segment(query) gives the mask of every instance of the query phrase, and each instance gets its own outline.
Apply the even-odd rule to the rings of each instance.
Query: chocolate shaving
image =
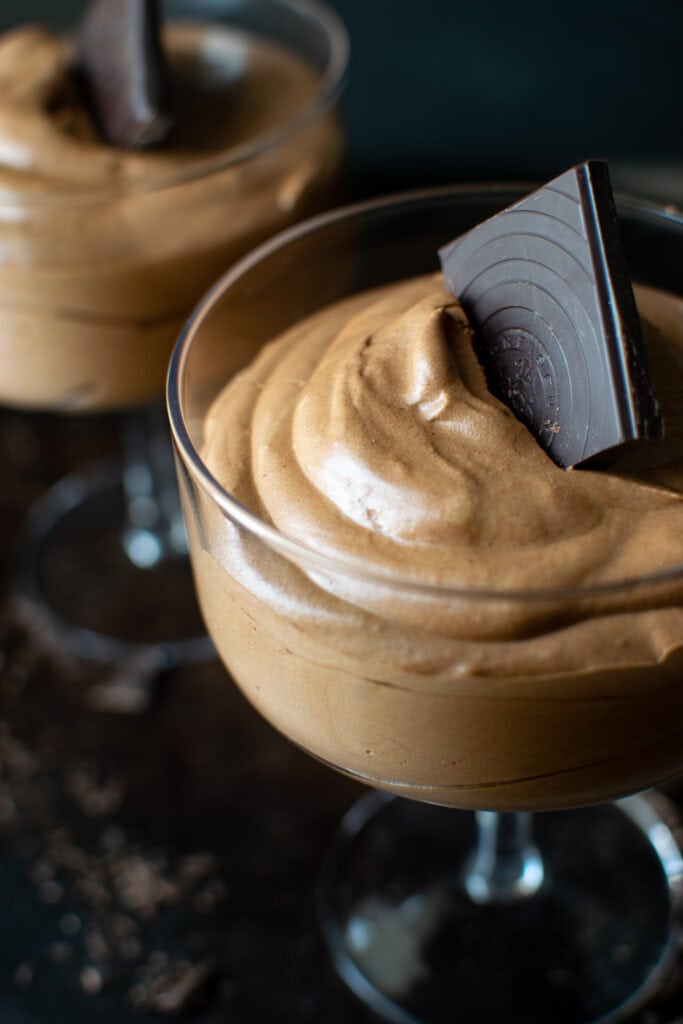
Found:
[[[166,1016],[179,1016],[199,1007],[207,1002],[220,977],[218,966],[209,961],[196,964],[182,963],[172,966],[167,970],[150,969],[131,992],[131,1001],[136,1008]]]
[[[591,160],[572,169],[442,248],[439,253],[447,286],[460,299],[475,329],[478,352],[491,390],[524,422],[558,465],[568,467],[614,455],[627,443],[662,436],[659,408],[649,374],[645,348],[622,243],[606,163]]]
[[[161,43],[159,0],[94,0],[86,13],[79,36],[77,63],[93,112],[94,120],[103,139],[113,145],[129,149],[149,148],[160,144],[166,137],[174,121],[166,107],[168,73]]]

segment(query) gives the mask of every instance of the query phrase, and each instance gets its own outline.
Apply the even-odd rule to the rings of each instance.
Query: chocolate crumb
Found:
[[[179,876],[182,881],[186,883],[193,883],[201,881],[211,874],[215,874],[219,869],[219,863],[217,859],[213,854],[207,853],[197,853],[184,857],[180,864],[179,872]]]
[[[46,881],[40,885],[39,891],[42,900],[48,904],[55,904],[61,901],[64,896],[64,890],[62,885],[55,881]]]
[[[63,966],[73,960],[74,956],[74,949],[69,943],[62,941],[57,941],[50,944],[47,950],[47,955],[50,962],[57,966]]]
[[[63,916],[60,921],[60,929],[65,936],[72,937],[78,935],[81,929],[82,925],[80,918],[76,915],[72,913],[68,913]]]
[[[118,946],[118,951],[120,955],[124,960],[131,961],[135,960],[142,956],[144,951],[144,947],[141,941],[134,936],[129,936],[122,940]]]
[[[217,966],[209,962],[191,964],[181,961],[166,971],[153,967],[151,957],[146,972],[139,983],[131,990],[130,999],[134,1006],[139,1009],[172,1016],[181,1014],[197,1007],[207,1000],[219,976]]]
[[[100,930],[95,928],[91,930],[86,934],[85,941],[86,950],[90,958],[96,963],[102,963],[108,960],[111,954],[111,949],[103,934]]]
[[[152,918],[162,905],[171,905],[178,901],[179,889],[164,876],[164,863],[162,859],[152,858],[148,859],[137,854],[125,858],[117,865],[114,882],[117,894],[122,904],[129,909],[134,911],[144,918]]]
[[[83,991],[88,995],[93,996],[99,994],[102,990],[104,984],[104,980],[101,971],[92,965],[88,965],[81,971],[80,980]]]
[[[115,779],[104,781],[98,779],[95,767],[92,763],[84,762],[74,767],[68,775],[66,780],[67,790],[79,804],[85,813],[94,817],[112,814],[117,810],[121,803],[123,796],[123,791],[120,781]]]
[[[18,965],[15,969],[13,976],[14,985],[18,988],[29,988],[33,983],[35,972],[35,967],[31,962],[25,961]]]
[[[55,868],[53,864],[46,860],[39,860],[32,866],[30,874],[31,880],[35,885],[41,885],[46,882],[53,880],[55,873]]]

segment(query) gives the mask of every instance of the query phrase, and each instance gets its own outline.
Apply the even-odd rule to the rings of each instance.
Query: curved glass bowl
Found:
[[[441,1024],[456,1018],[483,1024],[501,1021],[615,1024],[659,989],[675,958],[683,861],[668,824],[643,796],[574,811],[558,809],[602,802],[680,773],[683,565],[666,565],[633,579],[571,590],[551,588],[537,567],[517,590],[437,586],[412,565],[399,577],[349,557],[322,555],[276,529],[222,488],[202,459],[206,418],[222,386],[271,339],[336,299],[438,268],[437,248],[521,195],[518,186],[452,188],[386,199],[328,213],[272,240],[229,271],[197,308],[174,351],[169,377],[168,399],[196,585],[206,625],[223,660],[251,702],[282,732],[314,756],[373,786],[416,799],[418,803],[371,792],[354,805],[343,820],[318,882],[321,923],[338,970],[357,995],[385,1019],[402,1024]],[[681,320],[683,220],[679,214],[623,198],[619,205],[632,271],[639,280],[667,290],[666,315]],[[650,636],[654,639],[647,658],[628,655],[632,634]],[[477,809],[475,815],[452,812],[453,807]]]
[[[479,591],[433,586],[414,576],[388,576],[355,561],[321,555],[275,529],[224,491],[202,462],[203,424],[212,402],[225,382],[274,336],[333,300],[392,281],[438,269],[437,248],[519,196],[519,187],[493,186],[489,188],[437,190],[368,203],[323,215],[272,240],[228,272],[196,309],[174,353],[169,378],[169,402],[199,600],[212,639],[239,686],[267,719],[312,755],[372,785],[418,799],[451,806],[497,810],[547,809],[598,803],[677,776],[683,767],[681,732],[683,701],[683,566],[594,588]],[[622,197],[619,207],[633,278],[683,295],[683,218],[677,213]],[[643,608],[654,609],[674,639],[664,655],[634,664],[624,653],[624,639]],[[600,621],[601,642],[587,663],[583,652],[593,624]]]
[[[60,94],[44,97],[51,80],[27,100],[21,118],[7,118],[3,132],[26,133],[34,166],[9,168],[16,151],[5,136],[0,172],[0,307],[1,403],[25,409],[76,413],[124,408],[123,465],[98,466],[59,481],[30,511],[17,546],[16,573],[22,616],[47,644],[88,659],[124,666],[133,703],[147,700],[147,679],[176,663],[214,657],[213,647],[202,633],[191,584],[171,451],[163,409],[143,406],[161,398],[171,348],[191,307],[224,267],[272,233],[329,205],[341,185],[344,139],[336,108],[345,75],[349,47],[343,26],[328,6],[309,0],[162,0],[161,7],[174,65],[179,128],[166,147],[134,154],[82,138],[67,102],[57,131],[42,105],[64,102]],[[47,36],[29,28],[33,76],[55,60],[54,46],[71,46],[69,35]],[[20,22],[43,22],[45,3],[25,0]],[[3,61],[23,39],[21,34],[3,39]],[[50,27],[63,32],[57,6]],[[194,72],[181,90],[189,59]],[[11,26],[0,13],[0,28]]]
[[[208,77],[226,81],[223,118],[235,118],[235,140],[222,147],[206,142],[200,123],[176,149],[120,155],[109,147],[81,141],[77,134],[50,128],[38,87],[12,130],[25,134],[35,169],[11,165],[22,138],[4,140],[9,167],[0,168],[0,230],[4,242],[0,262],[1,352],[5,369],[0,384],[0,403],[26,408],[74,412],[129,407],[160,398],[172,345],[189,310],[225,266],[277,231],[328,206],[338,194],[344,139],[335,111],[346,71],[348,48],[345,30],[331,9],[313,0],[163,0],[161,5],[166,24],[190,33],[194,22],[229,30],[201,44]],[[250,39],[267,40],[301,60],[310,70],[310,82],[293,87],[291,102],[275,116],[267,116],[251,101],[259,127],[254,129],[230,107],[227,90],[241,87],[242,70],[253,62]],[[27,2],[22,9],[21,22],[41,21],[42,9]],[[200,96],[193,101],[199,111],[207,102]],[[274,109],[283,102],[276,85]],[[0,29],[14,27],[0,15]]]

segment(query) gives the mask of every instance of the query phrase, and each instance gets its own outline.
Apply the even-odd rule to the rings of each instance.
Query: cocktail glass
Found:
[[[239,120],[235,143],[217,151],[202,146],[200,127],[190,147],[194,157],[171,169],[154,153],[154,172],[117,187],[59,187],[59,174],[44,190],[0,192],[0,300],[3,306],[0,353],[8,371],[0,384],[0,402],[23,410],[74,413],[124,411],[123,462],[97,466],[59,482],[30,511],[17,549],[20,604],[48,640],[82,657],[136,667],[140,676],[187,661],[216,656],[196,614],[168,431],[161,401],[169,355],[181,325],[205,289],[228,264],[274,232],[331,204],[340,187],[344,140],[336,109],[345,74],[348,48],[345,30],[331,10],[312,0],[162,0],[164,22],[206,23],[235,30],[234,43],[216,34],[207,37],[204,74],[239,83],[242,64],[251,58],[238,33],[277,44],[311,68],[312,86],[302,103],[254,134]],[[32,0],[22,7],[21,22],[44,20],[44,5]],[[65,141],[65,153],[75,160],[79,144]],[[196,113],[199,126],[205,113],[199,88]],[[240,112],[226,107],[226,120]],[[108,158],[104,146],[95,159]]]
[[[359,996],[387,1020],[399,1022],[611,1022],[625,1017],[660,987],[675,957],[683,862],[660,797],[631,795],[679,775],[682,768],[683,640],[652,663],[630,664],[618,655],[631,614],[676,607],[683,596],[683,567],[595,587],[480,590],[440,586],[421,580],[419,563],[408,577],[389,574],[353,558],[333,557],[291,538],[227,492],[202,460],[206,417],[221,388],[266,342],[333,301],[394,281],[438,270],[437,248],[524,194],[515,185],[431,190],[363,204],[320,216],[273,239],[233,267],[204,298],[183,332],[170,366],[168,401],[196,586],[207,628],[222,659],[249,700],[282,733],[316,758],[376,789],[349,810],[323,867],[319,887],[322,925],[340,973]],[[682,316],[683,218],[677,213],[622,196],[618,204],[633,278],[668,291],[668,315]],[[576,638],[567,664],[543,663],[534,671],[477,670],[477,649],[533,643],[556,631]],[[582,662],[581,629],[615,616],[596,663]],[[512,633],[500,637],[496,625],[504,619]]]

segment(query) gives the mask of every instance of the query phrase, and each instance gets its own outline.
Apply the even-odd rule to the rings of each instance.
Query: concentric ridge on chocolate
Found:
[[[606,164],[591,160],[571,169],[439,250],[447,287],[460,299],[477,333],[478,352],[491,389],[528,427],[559,466],[569,467],[605,455],[632,441],[661,436],[660,414],[650,377]]]

